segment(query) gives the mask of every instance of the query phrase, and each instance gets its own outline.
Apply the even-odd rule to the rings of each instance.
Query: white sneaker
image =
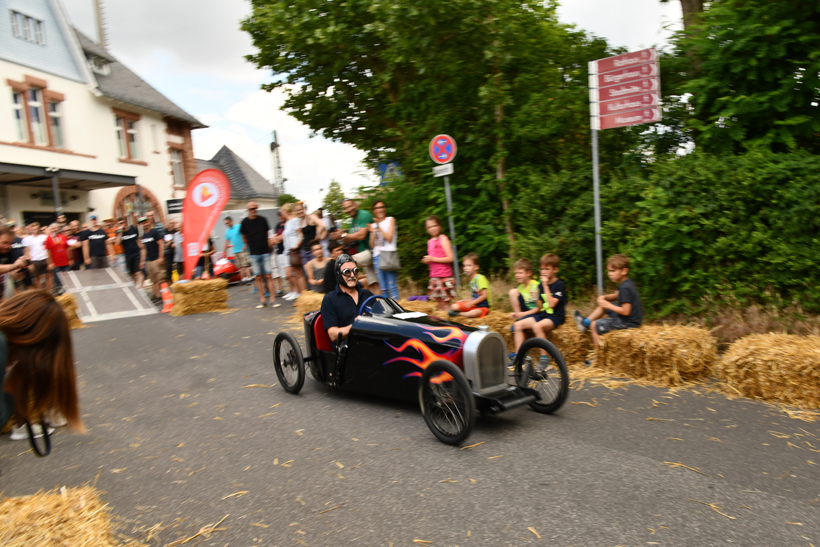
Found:
[[[296,299],[300,295],[297,293],[291,292],[284,296],[283,299],[291,301]]]
[[[65,417],[60,413],[55,411],[51,413],[46,414],[45,422],[52,427],[63,427],[67,425],[67,421]]]
[[[10,439],[13,440],[28,440],[28,433],[25,425],[18,427],[13,427],[11,432]],[[43,436],[43,432],[40,424],[33,424],[32,427],[32,432],[35,438],[39,438]],[[49,426],[48,429],[48,433],[50,434],[54,432],[54,428]]]

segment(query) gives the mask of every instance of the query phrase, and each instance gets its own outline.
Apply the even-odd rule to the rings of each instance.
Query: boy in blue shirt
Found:
[[[491,309],[490,288],[487,278],[478,272],[480,265],[480,260],[478,255],[474,253],[470,253],[464,257],[462,262],[465,276],[469,278],[469,286],[471,293],[471,300],[464,300],[453,303],[448,313],[452,317],[458,316],[480,318],[485,317]]]
[[[598,297],[598,307],[585,319],[578,310],[574,310],[574,318],[581,333],[591,328],[593,343],[596,350],[601,336],[610,331],[638,327],[642,324],[643,312],[641,302],[635,283],[628,278],[630,263],[628,256],[618,254],[609,258],[607,262],[607,271],[609,279],[613,282],[618,284],[618,290],[614,293]]]
[[[231,246],[233,251],[233,262],[236,267],[240,269],[243,283],[248,282],[251,278],[251,274],[250,261],[243,236],[240,232],[241,226],[234,224],[232,219],[229,215],[225,220],[226,231],[225,232],[225,244],[223,250],[223,254],[226,258],[230,256],[228,252],[228,247]]]

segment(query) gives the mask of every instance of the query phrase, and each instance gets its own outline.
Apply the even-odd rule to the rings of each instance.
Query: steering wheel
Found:
[[[371,302],[379,299],[383,299],[387,300],[389,297],[382,295],[372,295],[366,299],[360,306],[359,311],[359,316],[366,312],[371,313],[372,306]]]

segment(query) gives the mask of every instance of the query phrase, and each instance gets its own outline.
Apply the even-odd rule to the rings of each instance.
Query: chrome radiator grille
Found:
[[[500,336],[488,336],[481,341],[478,350],[478,370],[480,382],[480,389],[484,389],[502,384],[506,384],[505,367],[506,357],[505,359],[506,348],[504,343]]]

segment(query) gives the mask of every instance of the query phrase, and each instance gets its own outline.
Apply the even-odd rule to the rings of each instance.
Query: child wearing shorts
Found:
[[[624,329],[641,327],[643,315],[641,302],[635,283],[629,277],[630,259],[624,255],[617,254],[610,257],[607,261],[607,273],[610,280],[618,285],[618,290],[614,293],[598,297],[598,307],[585,319],[577,309],[574,313],[574,319],[581,333],[591,328],[593,343],[596,350],[601,336],[610,331]]]
[[[474,253],[469,253],[463,260],[463,268],[466,276],[469,280],[469,286],[471,294],[471,300],[464,300],[454,303],[448,313],[452,317],[459,316],[481,318],[486,316],[489,312],[491,308],[490,289],[489,283],[486,277],[478,273],[480,260],[478,255]]]
[[[541,282],[539,286],[541,307],[537,313],[525,317],[514,323],[514,340],[516,353],[525,339],[525,330],[532,330],[535,336],[546,339],[546,334],[563,324],[565,320],[565,309],[568,297],[565,283],[557,277],[559,271],[560,259],[557,255],[550,253],[541,257],[539,261],[540,278]],[[535,373],[540,372],[549,365],[549,357],[543,351]]]
[[[438,217],[433,215],[427,218],[425,224],[426,229],[431,237],[428,241],[427,255],[423,256],[422,263],[429,265],[430,281],[428,287],[428,299],[437,302],[439,311],[445,312],[449,310],[449,303],[457,296],[452,266],[453,260],[452,246],[448,237],[442,233],[441,223]]]

